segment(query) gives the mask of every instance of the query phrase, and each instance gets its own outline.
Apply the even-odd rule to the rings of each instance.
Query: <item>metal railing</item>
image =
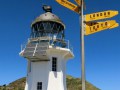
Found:
[[[67,48],[67,49],[70,49],[72,53],[73,52],[73,48],[72,45],[71,45],[69,40],[60,40],[61,39],[51,40],[51,38],[49,38],[49,40],[44,39],[44,41],[47,41],[49,43],[49,45],[54,46],[55,47]],[[34,43],[34,44],[38,44],[38,46],[43,44],[44,47],[44,43],[42,43],[43,38],[42,40],[41,39],[38,39],[39,38],[35,39],[35,38],[32,39],[32,38],[27,39],[29,40],[21,45],[21,51],[25,50],[27,46],[28,47],[29,43]],[[31,45],[30,47],[32,47]],[[31,44],[32,45],[32,44]]]

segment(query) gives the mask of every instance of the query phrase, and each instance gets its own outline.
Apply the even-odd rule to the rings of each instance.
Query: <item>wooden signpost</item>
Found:
[[[84,15],[84,12],[83,11],[85,8],[84,0],[76,0],[74,1],[78,4],[76,5],[72,3],[67,0],[56,0],[58,3],[67,8],[79,14],[80,18],[81,26],[80,24],[81,28],[81,37],[80,35],[81,43],[81,60],[82,66],[81,64],[82,70],[82,90],[86,90],[85,83],[85,60],[84,45],[84,35],[88,35],[99,32],[105,30],[114,28],[119,26],[119,24],[114,20],[110,20],[103,22],[96,22],[96,20],[99,20],[111,18],[117,15],[118,15],[118,11],[111,10],[100,12],[90,14]]]

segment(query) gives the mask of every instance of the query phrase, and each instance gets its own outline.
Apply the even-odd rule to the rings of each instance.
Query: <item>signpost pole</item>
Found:
[[[79,17],[81,24],[81,31],[80,29],[81,33],[81,38],[80,36],[81,40],[81,63],[82,65],[81,64],[82,68],[81,66],[82,70],[82,90],[86,90],[85,85],[85,57],[84,53],[85,55],[84,48],[84,13],[83,12],[84,8],[84,4],[83,0],[79,1],[81,2],[80,15],[82,17]]]
[[[83,13],[84,9],[84,0],[75,0],[75,1],[78,5],[78,6],[72,3],[67,0],[56,0],[58,3],[67,8],[75,12],[79,13],[79,20],[81,28],[80,33],[81,33],[80,37],[81,41],[80,49],[81,47],[81,56],[80,54],[81,58],[81,70],[82,84],[82,90],[86,90],[85,79],[85,52],[84,48],[85,50],[84,43],[84,35],[93,34],[91,33],[99,32],[95,30],[94,32],[92,31],[93,32],[89,32],[90,30],[89,28],[85,29],[87,28],[84,28],[84,21],[88,22],[91,21],[104,19],[112,17],[118,15],[118,11],[110,11],[112,10],[101,12],[91,14],[85,15],[85,20],[84,17],[84,11]],[[113,25],[105,28],[102,27],[104,26],[100,26],[103,28],[100,28],[98,23],[97,26],[98,26],[97,29],[99,26],[99,30],[98,28],[99,31],[107,29],[111,29],[119,26],[119,24],[114,21],[113,20],[114,24],[111,24]],[[97,15],[97,18],[91,19],[91,17],[89,17],[94,15]],[[106,18],[106,13],[108,15]],[[99,24],[101,25],[102,25],[104,24]],[[102,16],[104,16],[105,14],[105,17]],[[96,22],[99,23],[101,22]],[[86,31],[87,33],[84,32]]]

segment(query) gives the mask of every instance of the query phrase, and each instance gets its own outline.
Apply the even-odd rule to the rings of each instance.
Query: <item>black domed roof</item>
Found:
[[[65,30],[65,26],[58,16],[57,16],[54,14],[50,12],[47,12],[43,14],[38,17],[32,22],[31,26],[32,26],[37,23],[39,22],[48,21],[55,22],[61,24],[64,28]]]

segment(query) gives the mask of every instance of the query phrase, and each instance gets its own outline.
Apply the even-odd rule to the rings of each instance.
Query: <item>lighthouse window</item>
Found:
[[[57,59],[58,58],[54,57],[52,59],[52,71],[57,71]]]
[[[37,85],[37,90],[42,90],[42,82],[38,82]]]

